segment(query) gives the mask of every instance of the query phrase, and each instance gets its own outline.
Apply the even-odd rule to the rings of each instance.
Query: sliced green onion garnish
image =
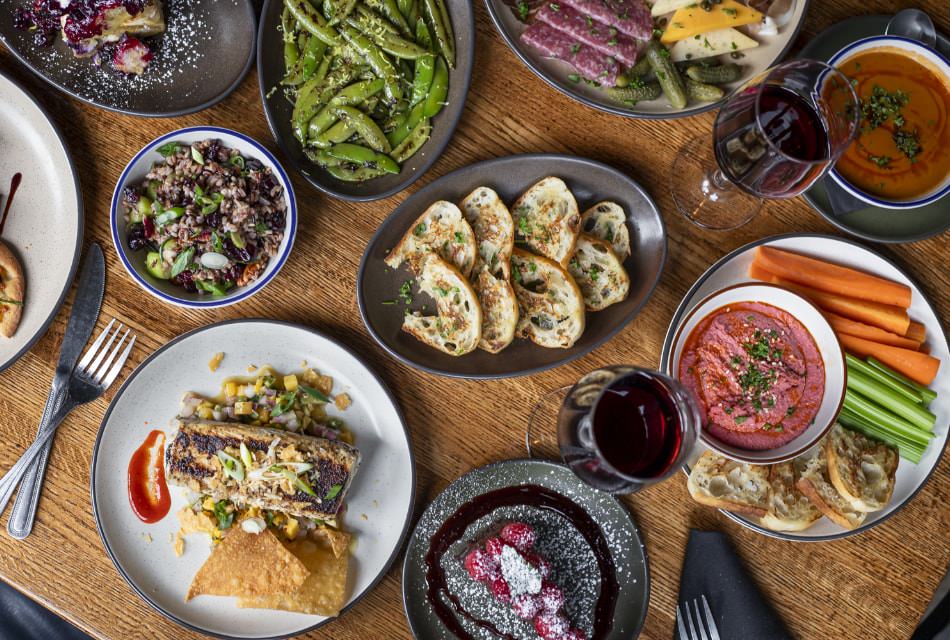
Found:
[[[298,384],[298,388],[319,401],[324,403],[328,403],[331,401],[329,397],[317,390],[310,387],[304,385]]]
[[[205,161],[203,155],[196,147],[192,146],[191,149],[191,156],[194,161],[199,164],[203,165]]]
[[[253,466],[254,462],[254,458],[245,444],[241,441],[240,448],[240,455],[241,459],[247,468],[249,469]]]
[[[233,478],[239,482],[243,481],[245,477],[245,468],[243,463],[229,454],[222,450],[217,453],[217,455],[222,464],[225,476]]]

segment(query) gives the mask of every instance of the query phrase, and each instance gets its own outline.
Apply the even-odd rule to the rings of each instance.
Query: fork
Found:
[[[704,594],[700,598],[682,604],[682,611],[686,614],[681,616],[681,608],[677,606],[677,623],[679,640],[721,640],[714,618]],[[695,610],[695,627],[693,615],[690,610],[690,603]],[[700,611],[699,604],[701,599],[704,614]],[[683,621],[684,616],[689,629],[689,634]]]
[[[99,398],[115,380],[128,358],[136,339],[134,333],[128,340],[131,330],[127,328],[116,343],[123,326],[120,322],[113,331],[114,319],[100,333],[94,342],[86,351],[67,381],[64,397],[54,411],[45,427],[38,432],[35,440],[20,458],[0,480],[0,516],[5,510],[17,487],[33,461],[42,451],[45,443],[49,441],[67,415],[75,408]]]

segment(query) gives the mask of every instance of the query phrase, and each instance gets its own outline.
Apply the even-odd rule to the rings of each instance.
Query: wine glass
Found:
[[[616,365],[596,370],[584,376],[573,387],[558,389],[548,394],[538,402],[529,420],[526,441],[529,456],[534,457],[542,443],[538,433],[545,404],[556,395],[563,395],[556,420],[558,445],[561,458],[585,483],[611,494],[631,493],[667,478],[683,466],[699,432],[701,419],[697,401],[686,388],[665,374],[632,366]]]
[[[848,78],[825,62],[803,59],[783,63],[754,77],[727,97],[714,123],[712,139],[697,137],[681,149],[674,162],[671,174],[671,191],[677,209],[693,223],[703,228],[719,230],[733,229],[751,220],[761,207],[763,198],[776,199],[795,197],[808,189],[829,170],[857,135],[860,118],[859,101]]]

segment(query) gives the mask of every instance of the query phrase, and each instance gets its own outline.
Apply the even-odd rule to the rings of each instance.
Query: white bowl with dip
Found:
[[[870,37],[856,41],[837,52],[829,61],[830,66],[842,68],[849,60],[873,50],[889,53],[898,53],[923,66],[944,82],[944,86],[950,91],[950,60],[935,50],[927,47],[918,41],[902,37],[881,35]],[[883,208],[902,210],[912,209],[926,205],[942,198],[950,193],[950,158],[943,165],[945,176],[941,182],[921,193],[910,196],[887,198],[880,195],[870,193],[854,184],[842,175],[836,166],[829,172],[833,180],[851,195],[868,204]],[[921,138],[922,146],[926,151],[926,146],[935,142],[928,136]],[[912,109],[914,96],[911,91],[911,101],[907,105]],[[851,144],[860,145],[860,136]],[[943,133],[943,138],[950,137],[950,133]],[[884,125],[891,126],[892,121],[886,121]],[[950,129],[950,122],[944,130]]]
[[[734,407],[727,403],[707,408],[705,400],[697,395],[704,421],[700,436],[702,442],[719,453],[735,460],[756,464],[772,464],[792,459],[808,450],[823,437],[835,422],[843,402],[846,385],[846,370],[844,353],[833,330],[818,308],[804,298],[784,288],[768,284],[741,284],[723,289],[707,297],[686,316],[674,338],[668,373],[690,388],[691,382],[680,377],[680,367],[689,338],[697,327],[707,321],[701,331],[710,327],[715,313],[735,321],[738,305],[768,305],[778,311],[779,318],[771,318],[779,329],[770,329],[760,338],[742,344],[741,349],[729,351],[729,343],[722,346],[723,364],[733,370],[737,383],[751,370],[770,372],[776,370],[775,386],[757,395],[750,396],[749,403],[759,406],[752,411],[759,415],[733,415],[750,413],[746,403]],[[792,342],[811,352],[810,343],[797,337],[784,338],[779,320],[784,313],[793,317],[810,335],[823,369],[823,385],[807,367],[799,379],[783,370],[799,351],[788,346]],[[781,385],[798,383],[810,387],[814,397],[821,388],[821,398],[810,424],[794,427],[795,437],[783,429],[784,417],[774,421],[773,415],[780,413],[791,423],[803,422],[812,409],[807,408],[795,418],[797,406],[789,404],[788,396],[782,394]],[[746,448],[736,441],[754,439],[760,443],[774,438],[778,446],[766,448]],[[752,419],[748,429],[767,417],[777,423],[765,422],[754,431],[739,431],[739,426]],[[755,348],[764,345],[773,350],[769,356],[760,360]],[[758,325],[742,325],[754,331],[754,336],[759,336]],[[717,419],[732,426],[718,426]],[[744,311],[753,321],[753,311]],[[791,356],[781,353],[784,348],[791,352]]]

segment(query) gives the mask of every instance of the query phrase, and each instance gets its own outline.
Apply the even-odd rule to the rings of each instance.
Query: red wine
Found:
[[[808,101],[792,90],[775,85],[764,85],[750,88],[734,96],[723,108],[716,121],[714,132],[716,158],[722,171],[730,181],[756,196],[767,198],[778,198],[796,195],[809,183],[820,177],[831,156],[829,143],[823,119]],[[755,110],[758,98],[758,118]]]
[[[677,459],[682,445],[682,426],[674,401],[669,392],[658,380],[644,374],[635,374],[620,378],[605,389],[594,410],[592,423],[594,440],[601,455],[614,469],[627,476],[637,478],[652,478],[664,474]]]

